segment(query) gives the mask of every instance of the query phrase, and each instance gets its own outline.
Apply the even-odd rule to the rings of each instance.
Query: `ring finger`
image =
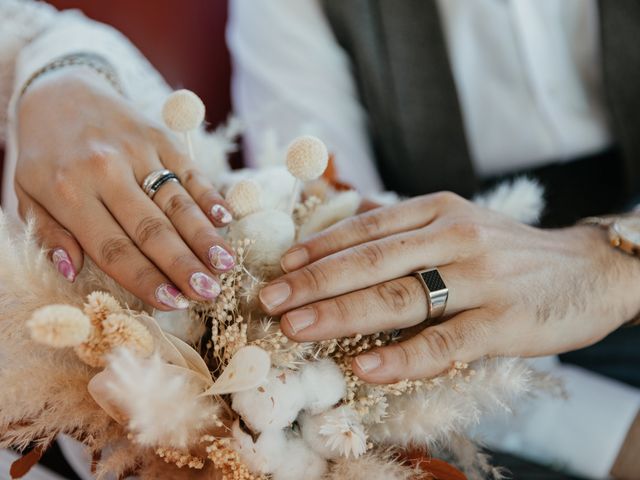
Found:
[[[186,190],[179,183],[171,182],[162,187],[152,199],[166,215],[184,240],[202,261],[210,266],[218,272],[225,272],[234,267],[235,263],[230,249]]]
[[[207,268],[183,240],[169,220],[152,200],[147,197],[139,186],[131,178],[131,181],[123,181],[119,187],[104,193],[104,203],[137,246],[164,274],[168,276],[185,295],[198,300],[212,300],[220,293],[220,287]],[[162,188],[167,188],[166,183]]]
[[[428,302],[426,293],[419,280],[412,276],[406,276],[364,289],[308,305],[302,308],[288,312],[281,319],[281,328],[287,336],[299,342],[314,341],[379,332],[392,329],[403,329],[419,324],[428,318]],[[464,275],[459,274],[455,266],[449,266],[438,269],[449,289],[450,295],[447,304],[446,314],[453,314],[479,306],[482,300],[482,295],[470,280],[466,280]]]
[[[163,164],[177,174],[181,181],[183,186],[189,193],[192,198],[217,227],[226,227],[233,219],[230,209],[222,197],[205,175],[201,173],[178,146],[172,138],[161,131],[156,133],[156,141],[159,154]]]

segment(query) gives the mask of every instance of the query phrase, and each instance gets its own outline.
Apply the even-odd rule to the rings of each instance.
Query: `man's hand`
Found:
[[[439,193],[409,200],[391,207],[380,208],[341,222],[311,239],[291,249],[282,259],[283,269],[289,273],[271,283],[260,292],[261,304],[268,313],[281,316],[281,328],[286,335],[297,341],[313,341],[417,326],[427,318],[426,293],[411,272],[437,266],[450,291],[445,320],[441,324],[420,328],[418,333],[399,343],[374,350],[355,359],[353,366],[359,376],[369,382],[384,383],[434,376],[448,368],[453,361],[469,362],[486,355],[537,356],[567,351],[594,343],[635,315],[640,308],[640,261],[613,249],[607,243],[605,233],[596,228],[583,226],[559,230],[542,230],[518,223],[504,216],[479,207],[451,193]]]

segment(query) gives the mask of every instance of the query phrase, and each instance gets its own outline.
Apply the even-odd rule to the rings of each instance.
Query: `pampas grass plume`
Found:
[[[109,357],[108,371],[113,375],[105,385],[110,397],[129,417],[128,425],[137,443],[141,445],[171,447],[180,449],[189,447],[199,440],[202,431],[217,421],[218,406],[211,397],[202,397],[200,386],[178,370],[167,365],[157,355],[147,359],[141,359],[126,349],[119,349]]]
[[[31,318],[27,323],[32,339],[39,343],[56,348],[71,347],[78,345],[86,340],[90,334],[91,324],[89,318],[78,308],[66,305],[50,305],[36,310]]]

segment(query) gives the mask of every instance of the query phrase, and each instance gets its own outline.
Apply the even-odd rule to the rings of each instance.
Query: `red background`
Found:
[[[128,37],[163,75],[172,87],[193,89],[203,100],[207,108],[207,121],[214,126],[225,119],[231,110],[230,93],[230,61],[225,41],[225,27],[227,15],[227,0],[52,0],[48,2],[60,9],[79,8],[89,17],[114,26]],[[0,161],[4,154],[0,150]]]

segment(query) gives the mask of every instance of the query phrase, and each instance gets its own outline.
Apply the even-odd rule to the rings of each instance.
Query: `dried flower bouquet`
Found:
[[[446,459],[460,466],[468,478],[501,477],[464,433],[490,410],[505,409],[536,386],[539,377],[518,359],[486,359],[471,365],[456,363],[441,377],[382,386],[363,383],[350,369],[350,358],[366,350],[397,341],[399,333],[390,332],[312,343],[293,343],[280,332],[277,319],[262,314],[256,300],[259,287],[279,274],[279,257],[295,242],[357,212],[361,197],[324,175],[329,157],[323,143],[312,137],[300,137],[288,148],[286,168],[270,167],[228,176],[226,196],[237,218],[226,234],[238,257],[235,268],[221,277],[222,292],[215,302],[193,304],[186,312],[153,312],[89,263],[73,285],[60,280],[34,239],[32,223],[22,231],[2,215],[0,229],[0,447],[45,449],[62,433],[79,441],[92,453],[96,477],[183,478],[234,479],[411,479],[430,471],[437,478],[456,478],[457,472],[426,461],[422,470],[410,461],[409,450]],[[522,180],[478,201],[527,221],[538,215],[542,204],[539,187]],[[168,124],[190,123],[188,106],[176,101],[165,115]]]

